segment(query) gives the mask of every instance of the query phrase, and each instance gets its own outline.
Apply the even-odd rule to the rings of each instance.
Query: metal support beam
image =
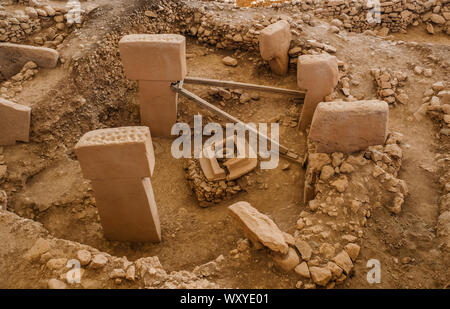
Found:
[[[271,92],[282,94],[293,95],[301,98],[305,98],[305,92],[296,90],[285,89],[281,88],[267,86],[252,84],[238,82],[209,79],[193,77],[187,77],[184,79],[184,83],[189,84],[209,85],[221,87],[232,88],[246,89],[251,90]]]
[[[278,145],[279,150],[279,154],[291,160],[301,164],[303,163],[303,158],[299,155],[282,145],[251,127],[241,121],[237,118],[227,113],[191,92],[187,90],[182,87],[183,82],[173,83],[170,88],[175,91],[181,95],[193,101],[198,105],[225,119],[234,123],[238,123],[244,126],[248,130],[252,132],[266,140],[271,142],[271,145]],[[271,147],[271,153],[273,148]]]

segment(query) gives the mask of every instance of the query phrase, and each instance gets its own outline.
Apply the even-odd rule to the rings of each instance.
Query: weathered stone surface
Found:
[[[132,34],[122,38],[119,43],[119,49],[125,72],[127,78],[134,80],[145,81],[179,81],[184,79],[187,73],[186,62],[186,40],[184,36],[173,34]]]
[[[75,150],[83,172],[84,177],[91,180],[103,180],[129,178],[136,178],[151,177],[155,163],[153,147],[150,132],[147,127],[121,127],[119,128],[102,129],[88,132],[82,137],[75,147]]]
[[[63,282],[57,279],[50,279],[48,282],[48,288],[51,289],[66,289],[67,287],[67,285]]]
[[[301,130],[305,130],[311,123],[315,111],[318,104],[323,101],[326,96],[332,93],[339,80],[339,74],[337,62],[337,58],[327,54],[322,54],[320,55],[303,55],[298,58],[297,78],[298,86],[307,91],[304,103],[299,126]]]
[[[275,254],[274,257],[274,261],[278,267],[282,270],[286,272],[288,272],[294,269],[300,262],[300,260],[297,253],[296,252],[293,248],[289,248],[288,253],[284,255],[279,254]]]
[[[288,22],[284,20],[281,20],[268,26],[261,31],[259,38],[260,53],[263,59],[269,62],[272,72],[279,75],[284,75],[288,72],[289,58],[288,52],[292,36]]]
[[[14,145],[16,141],[28,142],[29,140],[30,121],[31,115],[31,109],[30,107],[14,103],[1,98],[0,99],[0,146],[5,145]]]
[[[52,68],[56,67],[59,58],[59,54],[56,50],[48,48],[9,43],[0,43],[0,81],[3,78],[7,79],[20,72],[23,67],[27,62],[32,61],[40,67],[47,68]]]
[[[295,267],[295,272],[299,275],[305,278],[310,278],[310,272],[308,266],[306,262],[302,262],[302,263]]]
[[[345,102],[341,101],[331,102],[324,102],[319,104],[314,115],[309,135],[310,139],[315,142],[317,147],[316,151],[327,153],[339,152],[350,153],[366,149],[368,146],[384,144],[386,140],[388,132],[389,116],[389,108],[387,103],[383,101],[372,100],[370,101],[365,101]]]
[[[253,207],[247,202],[242,201],[232,205],[228,208],[232,216],[240,223],[244,230],[244,233],[249,237],[252,242],[259,242],[273,251],[284,254],[288,253],[288,246],[284,239],[283,233],[273,221],[268,216],[261,213]]]
[[[299,240],[296,240],[295,245],[298,250],[300,253],[303,260],[308,261],[310,260],[312,253],[312,249],[309,244],[305,241],[301,240],[297,239]]]
[[[352,243],[348,243],[344,248],[347,253],[353,262],[355,262],[359,254],[360,250],[360,246],[356,244]]]
[[[353,268],[353,264],[350,257],[349,256],[346,251],[341,251],[333,260],[338,266],[344,270],[346,274],[349,274],[352,268]]]
[[[324,267],[323,268],[319,267],[310,267],[310,269],[311,277],[316,284],[320,286],[326,286],[331,279],[332,278],[332,274],[330,270],[328,268]]]

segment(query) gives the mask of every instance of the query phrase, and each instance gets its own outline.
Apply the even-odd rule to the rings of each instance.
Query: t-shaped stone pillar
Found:
[[[159,218],[150,178],[154,168],[155,161],[151,136],[148,127],[122,127],[118,128],[96,130],[86,133],[75,146],[75,151],[78,157],[84,177],[91,180],[92,185],[105,237],[111,240],[143,242],[157,242],[161,241],[161,235]]]
[[[307,91],[299,124],[300,129],[304,131],[311,123],[315,111],[318,104],[323,101],[326,96],[331,94],[339,81],[339,71],[336,57],[326,54],[322,54],[318,55],[305,55],[299,56],[298,62],[297,77],[298,86]]]
[[[272,72],[279,75],[286,75],[288,71],[289,59],[288,53],[292,36],[289,23],[285,20],[281,20],[264,28],[261,32],[259,38],[260,52],[263,59],[269,62]]]
[[[4,99],[0,98],[0,146],[14,145],[16,141],[20,141],[27,142],[29,141],[30,119],[31,115],[31,109],[30,107],[14,103]]]
[[[186,40],[184,36],[173,34],[134,34],[123,37],[119,43],[119,48],[123,64],[126,77],[130,79],[139,81],[139,94],[140,104],[141,124],[150,127],[153,136],[171,137],[171,127],[176,123],[177,109],[177,101],[178,95],[170,89],[171,83],[182,80],[186,77],[187,72],[186,65]]]

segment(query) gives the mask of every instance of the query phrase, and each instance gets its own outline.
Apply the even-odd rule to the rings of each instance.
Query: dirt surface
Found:
[[[137,84],[124,78],[118,55],[117,40],[126,33],[170,32],[184,27],[165,22],[156,27],[158,21],[144,16],[147,9],[155,10],[155,1],[107,1],[94,1],[95,5],[82,27],[70,33],[58,49],[64,62],[54,69],[40,69],[34,78],[23,83],[12,99],[16,102],[32,107],[31,141],[1,148],[0,154],[7,168],[7,173],[0,186],[8,195],[7,211],[1,210],[4,216],[9,212],[41,224],[51,237],[87,245],[113,256],[125,257],[133,263],[142,258],[157,256],[166,271],[193,271],[198,266],[214,260],[222,254],[225,258],[220,269],[206,278],[219,286],[234,288],[295,288],[299,278],[295,272],[285,273],[276,268],[267,249],[235,251],[243,241],[242,228],[228,215],[227,206],[243,199],[272,219],[282,231],[295,235],[297,218],[308,208],[303,201],[305,171],[301,165],[281,158],[278,169],[264,171],[258,168],[240,180],[245,190],[231,199],[207,208],[200,207],[185,178],[184,159],[175,160],[170,153],[171,139],[153,138],[157,165],[152,180],[162,228],[162,240],[159,244],[114,242],[104,238],[90,183],[84,179],[73,149],[75,143],[84,133],[95,129],[139,124]],[[374,68],[405,72],[408,78],[403,88],[409,98],[406,104],[397,104],[390,107],[390,131],[402,133],[403,162],[398,177],[406,182],[409,193],[399,214],[393,214],[383,207],[374,209],[367,222],[361,242],[361,251],[351,275],[340,288],[442,288],[450,282],[448,251],[436,232],[440,197],[443,193],[439,184],[440,173],[436,160],[436,154],[449,155],[439,147],[438,124],[428,116],[419,122],[413,115],[423,103],[424,92],[439,80],[449,84],[450,38],[443,33],[431,36],[421,27],[411,27],[406,34],[395,34],[392,39],[343,31],[333,35],[326,20],[315,19],[314,26],[304,24],[300,36],[329,44],[336,48],[335,56],[346,65],[345,75],[352,81],[350,91],[353,97],[359,99],[373,99],[377,97],[375,81],[370,72]],[[187,40],[188,76],[238,81],[292,89],[297,89],[296,69],[292,67],[286,77],[274,76],[255,50],[224,50],[200,42],[192,35]],[[195,93],[245,122],[280,122],[280,142],[305,156],[307,138],[289,123],[291,115],[299,115],[302,105],[288,96],[258,92],[260,98],[241,104],[238,99],[220,100],[209,95],[210,87],[186,85],[186,89]],[[1,251],[0,273],[7,278],[0,283],[1,288],[46,287],[41,278],[51,279],[54,275],[39,270],[39,261],[20,266],[20,256],[34,244],[36,236],[29,236],[33,229],[15,234],[12,228],[0,234],[0,242],[10,244],[10,250]],[[200,113],[208,119],[220,120],[181,97],[179,101],[178,121],[193,124],[193,115]],[[382,279],[380,284],[369,284],[366,279],[369,259],[378,259],[381,263]],[[226,12],[251,20],[256,10]],[[415,66],[432,69],[432,76],[416,75],[413,70]],[[239,64],[235,67],[224,66],[222,59],[226,56],[235,57]],[[290,13],[265,8],[264,14],[271,16]],[[117,283],[101,287],[133,287],[132,283]],[[346,100],[342,91],[337,90],[335,96]],[[89,273],[88,279],[97,279],[97,273]],[[71,252],[61,246],[63,253],[70,256]],[[103,277],[97,281],[112,280]],[[35,269],[29,274],[26,268]],[[164,7],[157,13],[163,15]]]

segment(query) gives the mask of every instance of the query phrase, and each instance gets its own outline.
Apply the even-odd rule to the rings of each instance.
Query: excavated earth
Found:
[[[345,100],[378,98],[379,93],[372,69],[378,69],[404,73],[408,78],[400,85],[407,98],[390,105],[390,131],[400,133],[399,144],[403,153],[402,159],[392,173],[406,183],[409,191],[399,213],[393,213],[385,207],[372,207],[356,233],[361,250],[348,277],[335,288],[445,288],[450,283],[449,222],[438,218],[449,204],[449,132],[441,111],[426,113],[419,121],[416,111],[438,91],[427,94],[438,81],[450,86],[450,37],[444,32],[428,34],[422,24],[407,27],[405,31],[388,36],[347,31],[342,28],[337,32],[326,18],[304,17],[309,11],[297,5],[261,8],[237,9],[226,3],[207,1],[97,0],[80,3],[88,7],[82,26],[65,31],[64,40],[56,46],[62,59],[56,69],[40,69],[29,81],[0,82],[1,96],[32,108],[30,142],[0,148],[0,168],[0,189],[7,193],[7,207],[0,210],[0,288],[45,288],[54,286],[54,278],[64,282],[67,261],[89,253],[93,258],[84,265],[81,283],[66,286],[76,288],[295,288],[301,278],[293,271],[287,273],[279,269],[267,249],[255,250],[244,237],[241,227],[228,213],[227,207],[237,201],[246,201],[273,220],[283,232],[299,236],[298,220],[311,210],[304,202],[305,170],[301,165],[281,158],[279,168],[272,170],[257,169],[239,180],[243,190],[230,199],[206,208],[200,206],[186,179],[185,159],[173,159],[170,153],[171,139],[153,138],[156,162],[152,183],[159,212],[162,230],[162,242],[157,244],[113,242],[104,238],[90,183],[84,179],[73,148],[83,133],[100,128],[140,125],[137,83],[124,78],[117,42],[127,33],[179,33],[187,36],[188,76],[238,81],[293,89],[297,88],[295,59],[286,78],[271,74],[268,64],[261,60],[253,38],[247,40],[245,33],[251,25],[290,17],[297,26],[293,48],[300,45],[300,53],[330,52],[340,60],[341,80],[333,96]],[[186,85],[190,90],[245,122],[280,122],[280,142],[304,156],[308,148],[306,137],[296,129],[301,104],[289,96],[247,91],[254,99],[242,101],[243,92],[234,92],[230,100],[220,99],[210,87]],[[193,115],[202,114],[207,121],[224,122],[181,97],[179,101],[178,121],[193,124]],[[378,259],[381,265],[381,282],[373,285],[367,281],[367,260]],[[221,61],[226,55],[238,59],[237,67],[227,66]],[[24,9],[27,0],[13,6],[4,5],[6,10]],[[32,44],[41,33],[37,31],[21,42]],[[365,194],[383,204],[376,191]],[[418,74],[417,66],[431,72]],[[61,6],[61,1],[49,1],[53,6]],[[316,287],[305,280],[303,286]],[[354,187],[348,194],[358,194]],[[321,249],[313,248],[318,257]]]

